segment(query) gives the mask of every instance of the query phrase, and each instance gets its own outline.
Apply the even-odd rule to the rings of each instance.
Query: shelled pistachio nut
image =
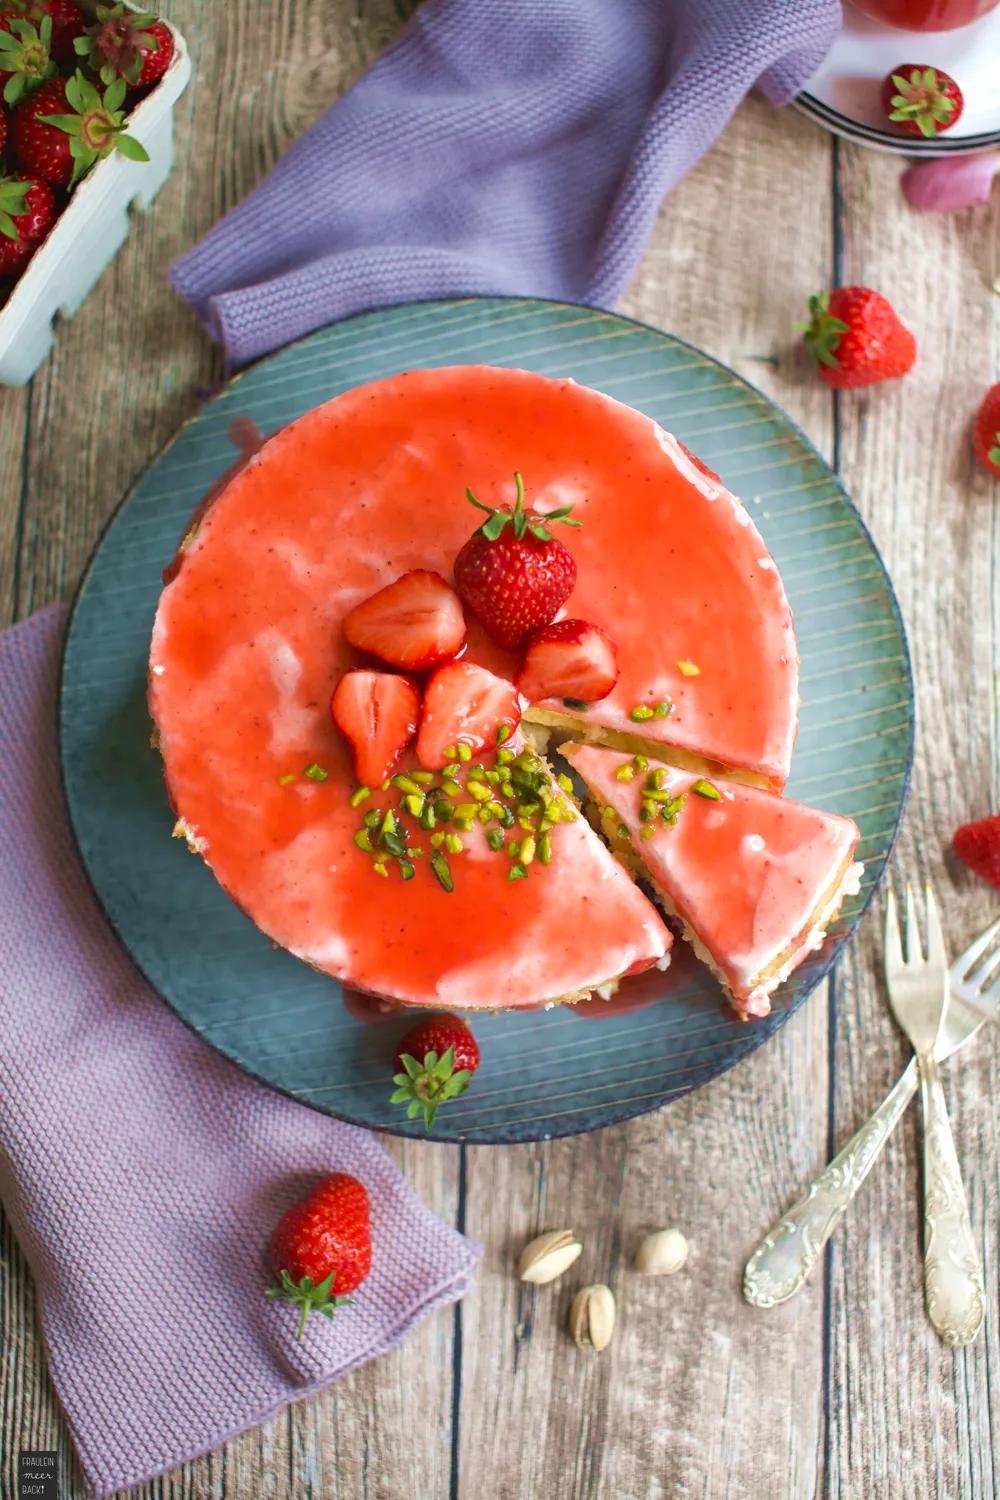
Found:
[[[687,1260],[689,1248],[686,1238],[678,1229],[672,1227],[648,1234],[639,1244],[635,1257],[635,1269],[643,1275],[670,1275],[678,1272]]]
[[[601,1283],[584,1286],[576,1295],[570,1308],[569,1321],[569,1332],[579,1348],[592,1347],[598,1353],[607,1347],[613,1335],[615,1320],[615,1300],[609,1288]]]
[[[582,1252],[582,1244],[577,1241],[572,1230],[549,1231],[530,1241],[523,1249],[518,1260],[517,1273],[520,1280],[534,1284],[546,1284],[558,1278],[574,1263]]]

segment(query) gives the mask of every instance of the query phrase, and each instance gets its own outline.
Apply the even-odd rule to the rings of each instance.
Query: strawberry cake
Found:
[[[771,993],[809,953],[819,948],[846,895],[858,892],[862,866],[853,860],[860,834],[853,821],[738,782],[712,781],[652,760],[582,744],[564,744],[560,750],[586,784],[596,810],[595,821],[626,866],[648,877],[664,909],[681,923],[684,935],[729,991],[736,1008],[750,1017],[768,1014]]]
[[[554,735],[625,756],[657,756],[691,779],[712,777],[777,803],[789,770],[797,717],[797,658],[791,612],[775,566],[747,511],[700,462],[649,418],[589,388],[516,370],[472,366],[408,372],[346,392],[273,436],[201,506],[165,576],[150,648],[150,705],[177,829],[246,914],[281,947],[357,989],[410,1005],[467,1009],[528,1007],[612,992],[622,976],[668,962],[672,936],[655,908],[576,806],[572,782],[544,754]],[[802,912],[786,891],[772,912],[771,928],[785,928],[776,974],[797,956]],[[741,981],[730,986],[738,1002],[752,994]]]

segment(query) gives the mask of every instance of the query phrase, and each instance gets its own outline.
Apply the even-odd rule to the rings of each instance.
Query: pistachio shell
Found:
[[[524,1247],[519,1258],[517,1271],[520,1280],[533,1284],[547,1284],[562,1275],[576,1260],[582,1252],[582,1245],[576,1240],[572,1229],[546,1232],[535,1238]]]
[[[612,1292],[605,1284],[594,1284],[583,1287],[576,1295],[570,1308],[569,1321],[569,1332],[579,1348],[591,1347],[598,1352],[604,1350],[610,1342],[613,1334],[615,1321],[615,1302]]]
[[[688,1258],[689,1247],[686,1238],[678,1229],[672,1227],[651,1233],[644,1238],[638,1247],[635,1257],[635,1269],[641,1273],[648,1275],[671,1275],[680,1270]]]

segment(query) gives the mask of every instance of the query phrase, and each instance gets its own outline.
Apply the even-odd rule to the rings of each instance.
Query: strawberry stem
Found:
[[[314,1285],[311,1277],[304,1276],[297,1283],[285,1268],[279,1271],[279,1285],[266,1288],[264,1293],[269,1297],[286,1300],[301,1309],[296,1334],[297,1341],[301,1341],[309,1314],[315,1310],[330,1319],[339,1307],[350,1305],[349,1299],[335,1295],[332,1289],[337,1270],[332,1271],[320,1282]]]
[[[506,508],[490,507],[479,500],[470,488],[466,487],[466,498],[476,508],[486,513],[488,518],[480,528],[481,534],[491,541],[497,540],[509,523],[513,527],[515,538],[521,540],[527,531],[541,541],[551,541],[550,524],[557,522],[578,528],[582,523],[569,517],[574,506],[569,505],[557,508],[549,512],[535,514],[526,512],[524,502],[525,492],[523,478],[519,471],[515,471],[516,500],[513,511]]]
[[[808,321],[794,323],[793,327],[804,334],[804,342],[810,354],[817,363],[832,368],[840,368],[836,352],[843,334],[848,331],[847,323],[829,313],[830,293],[824,290],[810,297],[808,307],[810,316]]]
[[[391,1103],[407,1102],[407,1117],[412,1119],[423,1112],[425,1127],[429,1129],[433,1123],[440,1105],[464,1092],[467,1088],[472,1075],[470,1070],[455,1071],[455,1047],[450,1047],[439,1057],[436,1051],[427,1052],[421,1062],[409,1054],[400,1054],[400,1060],[405,1071],[394,1076],[395,1090],[389,1099]]]

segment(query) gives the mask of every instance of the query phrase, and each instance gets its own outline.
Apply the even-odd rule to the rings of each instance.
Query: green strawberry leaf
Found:
[[[115,143],[117,150],[129,160],[137,162],[146,162],[150,160],[148,153],[139,141],[128,135],[123,134],[118,137]]]
[[[80,137],[81,117],[77,114],[69,115],[46,115],[38,117],[41,122],[51,125],[75,137]]]
[[[121,107],[125,98],[127,87],[125,79],[117,78],[106,90],[103,102],[103,107],[111,113],[117,112]]]

